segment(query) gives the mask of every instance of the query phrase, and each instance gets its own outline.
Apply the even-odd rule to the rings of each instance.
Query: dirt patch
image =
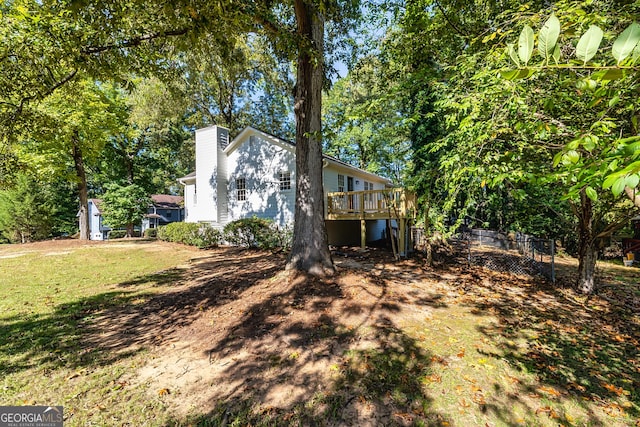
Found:
[[[150,395],[162,394],[176,416],[215,407],[218,402],[250,399],[265,408],[289,408],[333,390],[338,367],[343,366],[345,351],[367,351],[380,346],[381,340],[396,346],[394,334],[399,326],[395,319],[423,318],[438,304],[439,296],[429,291],[428,286],[442,280],[440,276],[426,270],[416,261],[393,262],[391,254],[377,251],[346,257],[335,257],[339,273],[330,281],[283,272],[285,261],[284,255],[231,249],[215,249],[208,257],[195,260],[189,271],[190,280],[145,303],[143,308],[117,314],[121,324],[109,331],[108,321],[114,314],[94,322],[93,326],[101,331],[98,344],[111,351],[130,351],[137,345],[153,345],[150,362],[137,372],[137,384],[147,384]],[[347,411],[362,412],[362,403],[349,394],[340,398],[348,402]]]

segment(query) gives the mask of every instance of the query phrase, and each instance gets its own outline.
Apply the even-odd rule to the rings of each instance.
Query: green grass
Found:
[[[145,351],[142,347],[118,353],[100,347],[99,340],[94,339],[102,332],[89,327],[91,322],[109,308],[140,305],[147,299],[179,280],[184,271],[175,268],[193,258],[197,252],[188,247],[139,242],[130,245],[110,244],[70,247],[62,251],[34,246],[3,246],[2,255],[12,252],[21,256],[0,258],[0,287],[3,291],[0,307],[0,402],[5,405],[39,404],[64,406],[67,425],[149,425],[150,414],[162,414],[165,408],[161,397],[150,400],[142,385],[135,385],[130,378],[131,372],[145,362]]]

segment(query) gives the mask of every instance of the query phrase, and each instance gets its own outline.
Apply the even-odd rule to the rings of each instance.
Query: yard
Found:
[[[254,425],[372,425],[492,426],[543,425],[640,426],[640,269],[600,263],[606,286],[600,295],[586,298],[561,285],[552,286],[538,279],[501,274],[467,266],[453,255],[435,269],[425,268],[419,258],[395,263],[391,255],[380,251],[342,253],[333,257],[340,270],[336,278],[327,282],[283,273],[284,255],[227,248],[202,251],[178,245],[136,240],[92,243],[61,241],[0,247],[0,401],[4,405],[64,405],[65,426]],[[565,258],[562,263],[567,272],[576,263]]]

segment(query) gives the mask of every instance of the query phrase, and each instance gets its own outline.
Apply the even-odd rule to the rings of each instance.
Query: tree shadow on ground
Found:
[[[465,294],[464,304],[472,308],[472,312],[479,315],[490,314],[498,318],[498,322],[490,326],[479,326],[478,330],[495,345],[498,351],[486,352],[486,356],[504,360],[519,370],[535,375],[537,382],[520,384],[518,392],[508,397],[515,404],[524,404],[519,396],[542,396],[556,402],[569,397],[587,413],[588,425],[605,426],[626,415],[632,418],[640,417],[640,361],[638,357],[640,346],[640,317],[629,295],[612,290],[609,299],[595,296],[588,299],[571,289],[560,288],[539,279],[534,280],[497,273],[484,274],[488,279],[479,280],[471,270],[459,283],[459,289]],[[504,409],[488,406],[489,410],[495,412],[499,419]],[[592,409],[597,406],[603,411],[598,415]]]
[[[206,414],[173,419],[168,425],[355,425],[442,425],[448,418],[433,410],[424,380],[431,373],[432,355],[415,340],[407,335],[386,314],[397,313],[403,308],[389,295],[385,280],[378,280],[369,297],[357,298],[348,294],[354,290],[342,286],[339,279],[326,281],[300,275],[289,278],[288,285],[266,294],[245,310],[204,352],[213,356],[212,364],[225,366],[211,387],[216,389],[200,407],[213,408]]]
[[[281,270],[284,261],[283,257],[273,257],[266,262],[264,254],[256,253],[251,269],[246,268],[247,257],[250,262],[252,255],[239,259],[234,257],[234,250],[212,252],[206,260],[187,269],[172,269],[139,277],[117,285],[111,291],[55,306],[50,314],[38,315],[23,315],[0,318],[0,372],[7,374],[37,367],[52,369],[63,367],[72,369],[91,366],[105,366],[131,356],[144,349],[160,345],[171,335],[200,317],[203,310],[223,304],[236,298],[245,290],[266,277],[271,277]],[[164,287],[161,293],[154,292],[154,287]],[[211,273],[210,264],[216,264],[215,273]]]

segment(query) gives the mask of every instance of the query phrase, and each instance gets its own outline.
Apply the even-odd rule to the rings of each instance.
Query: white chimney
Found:
[[[195,136],[196,148],[196,202],[194,216],[196,221],[217,223],[219,218],[219,198],[226,199],[225,167],[226,163],[226,157],[223,150],[229,142],[229,130],[218,126],[212,126],[196,130]],[[226,208],[226,200],[222,200],[225,210]]]

